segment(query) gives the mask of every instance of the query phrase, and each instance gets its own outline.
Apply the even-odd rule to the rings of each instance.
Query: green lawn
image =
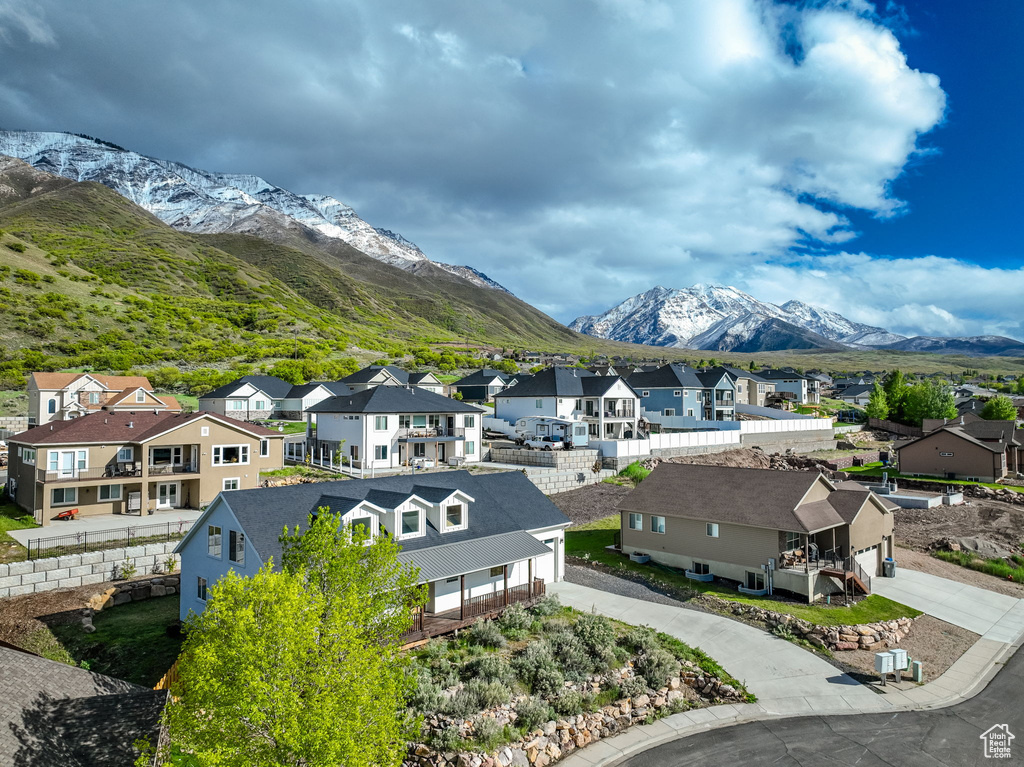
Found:
[[[566,532],[565,552],[567,556],[582,557],[614,568],[639,573],[649,580],[672,588],[692,593],[709,593],[730,601],[747,604],[792,615],[814,624],[823,626],[877,622],[906,616],[915,617],[921,613],[909,607],[877,595],[871,595],[849,607],[820,604],[809,605],[741,594],[735,590],[720,584],[693,581],[669,569],[653,565],[643,565],[631,562],[628,558],[604,549],[614,541],[614,533],[618,530],[617,517],[610,517],[590,523],[585,527],[571,527]],[[616,524],[610,524],[608,520],[615,520]],[[608,526],[597,527],[603,523]]]
[[[25,549],[7,534],[9,530],[32,528],[38,527],[32,515],[25,512],[12,503],[0,504],[0,562],[20,561],[25,559],[26,553]]]
[[[591,522],[576,525],[572,525],[570,529],[574,532],[590,530],[619,530],[620,526],[620,515],[611,515]]]
[[[283,427],[283,434],[292,434],[305,433],[307,425],[305,421],[298,421],[296,422],[286,422]]]
[[[157,396],[162,395],[173,396],[178,402],[184,410],[189,410],[194,412],[199,410],[199,400],[198,396],[187,394],[163,391],[156,391]]]
[[[886,468],[879,462],[873,462],[861,467],[852,467],[843,469],[844,472],[860,474],[873,477],[881,477],[883,473],[887,473],[889,479],[905,479],[915,481],[935,483],[942,486],[953,485],[969,485],[982,486],[997,489],[1007,489],[1018,492],[1024,492],[1024,487],[994,483],[988,483],[960,480],[945,479],[941,478],[913,477],[899,473],[891,468]]]
[[[94,618],[95,632],[91,634],[84,633],[79,622],[55,626],[51,630],[59,643],[77,664],[85,663],[90,670],[115,677],[147,687],[153,687],[171,667],[180,653],[183,640],[169,636],[166,631],[168,626],[178,619],[179,601],[178,597],[162,597],[113,607],[96,614]]]

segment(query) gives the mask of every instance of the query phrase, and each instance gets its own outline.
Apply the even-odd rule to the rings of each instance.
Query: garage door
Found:
[[[535,560],[535,572],[534,577],[542,579],[547,583],[553,582],[555,578],[555,567],[554,552],[548,554],[539,556]]]
[[[855,560],[868,576],[873,576],[877,575],[878,563],[878,547],[876,546],[855,555]]]

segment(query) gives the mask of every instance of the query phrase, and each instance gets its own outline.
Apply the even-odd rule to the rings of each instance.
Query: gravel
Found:
[[[567,564],[565,570],[565,580],[572,583],[596,589],[621,596],[643,600],[653,603],[695,610],[699,609],[694,606],[665,595],[649,585],[598,571],[586,566]]]
[[[968,649],[980,638],[977,634],[930,616],[924,615],[915,620],[911,632],[897,646],[906,650],[911,659],[923,662],[926,681],[934,679],[945,671]],[[874,668],[874,653],[862,650],[836,652],[837,659],[867,676],[877,678]]]

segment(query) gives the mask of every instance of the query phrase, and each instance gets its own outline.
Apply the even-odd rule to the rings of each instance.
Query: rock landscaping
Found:
[[[779,635],[805,640],[812,645],[832,651],[864,650],[874,652],[881,651],[897,645],[909,634],[915,619],[907,617],[876,623],[851,625],[819,626],[789,615],[765,609],[752,605],[727,601],[711,595],[702,595],[699,599],[717,612],[727,612],[747,620],[761,625],[768,630]]]
[[[418,687],[409,705],[422,715],[420,738],[409,746],[405,767],[523,767],[548,765],[583,747],[637,724],[648,723],[664,715],[708,705],[749,701],[753,698],[707,656],[666,635],[563,608],[550,596],[529,610],[513,607],[495,621],[481,621],[452,640],[435,639],[413,655]]]

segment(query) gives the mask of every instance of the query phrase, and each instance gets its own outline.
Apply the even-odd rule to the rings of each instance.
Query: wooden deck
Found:
[[[460,608],[438,613],[434,613],[421,610],[414,615],[413,627],[402,636],[403,647],[418,644],[430,638],[447,634],[471,625],[479,618],[488,619],[496,617],[507,607],[514,604],[532,605],[545,595],[546,591],[544,580],[534,579],[532,583],[524,584],[491,594],[465,600]]]

